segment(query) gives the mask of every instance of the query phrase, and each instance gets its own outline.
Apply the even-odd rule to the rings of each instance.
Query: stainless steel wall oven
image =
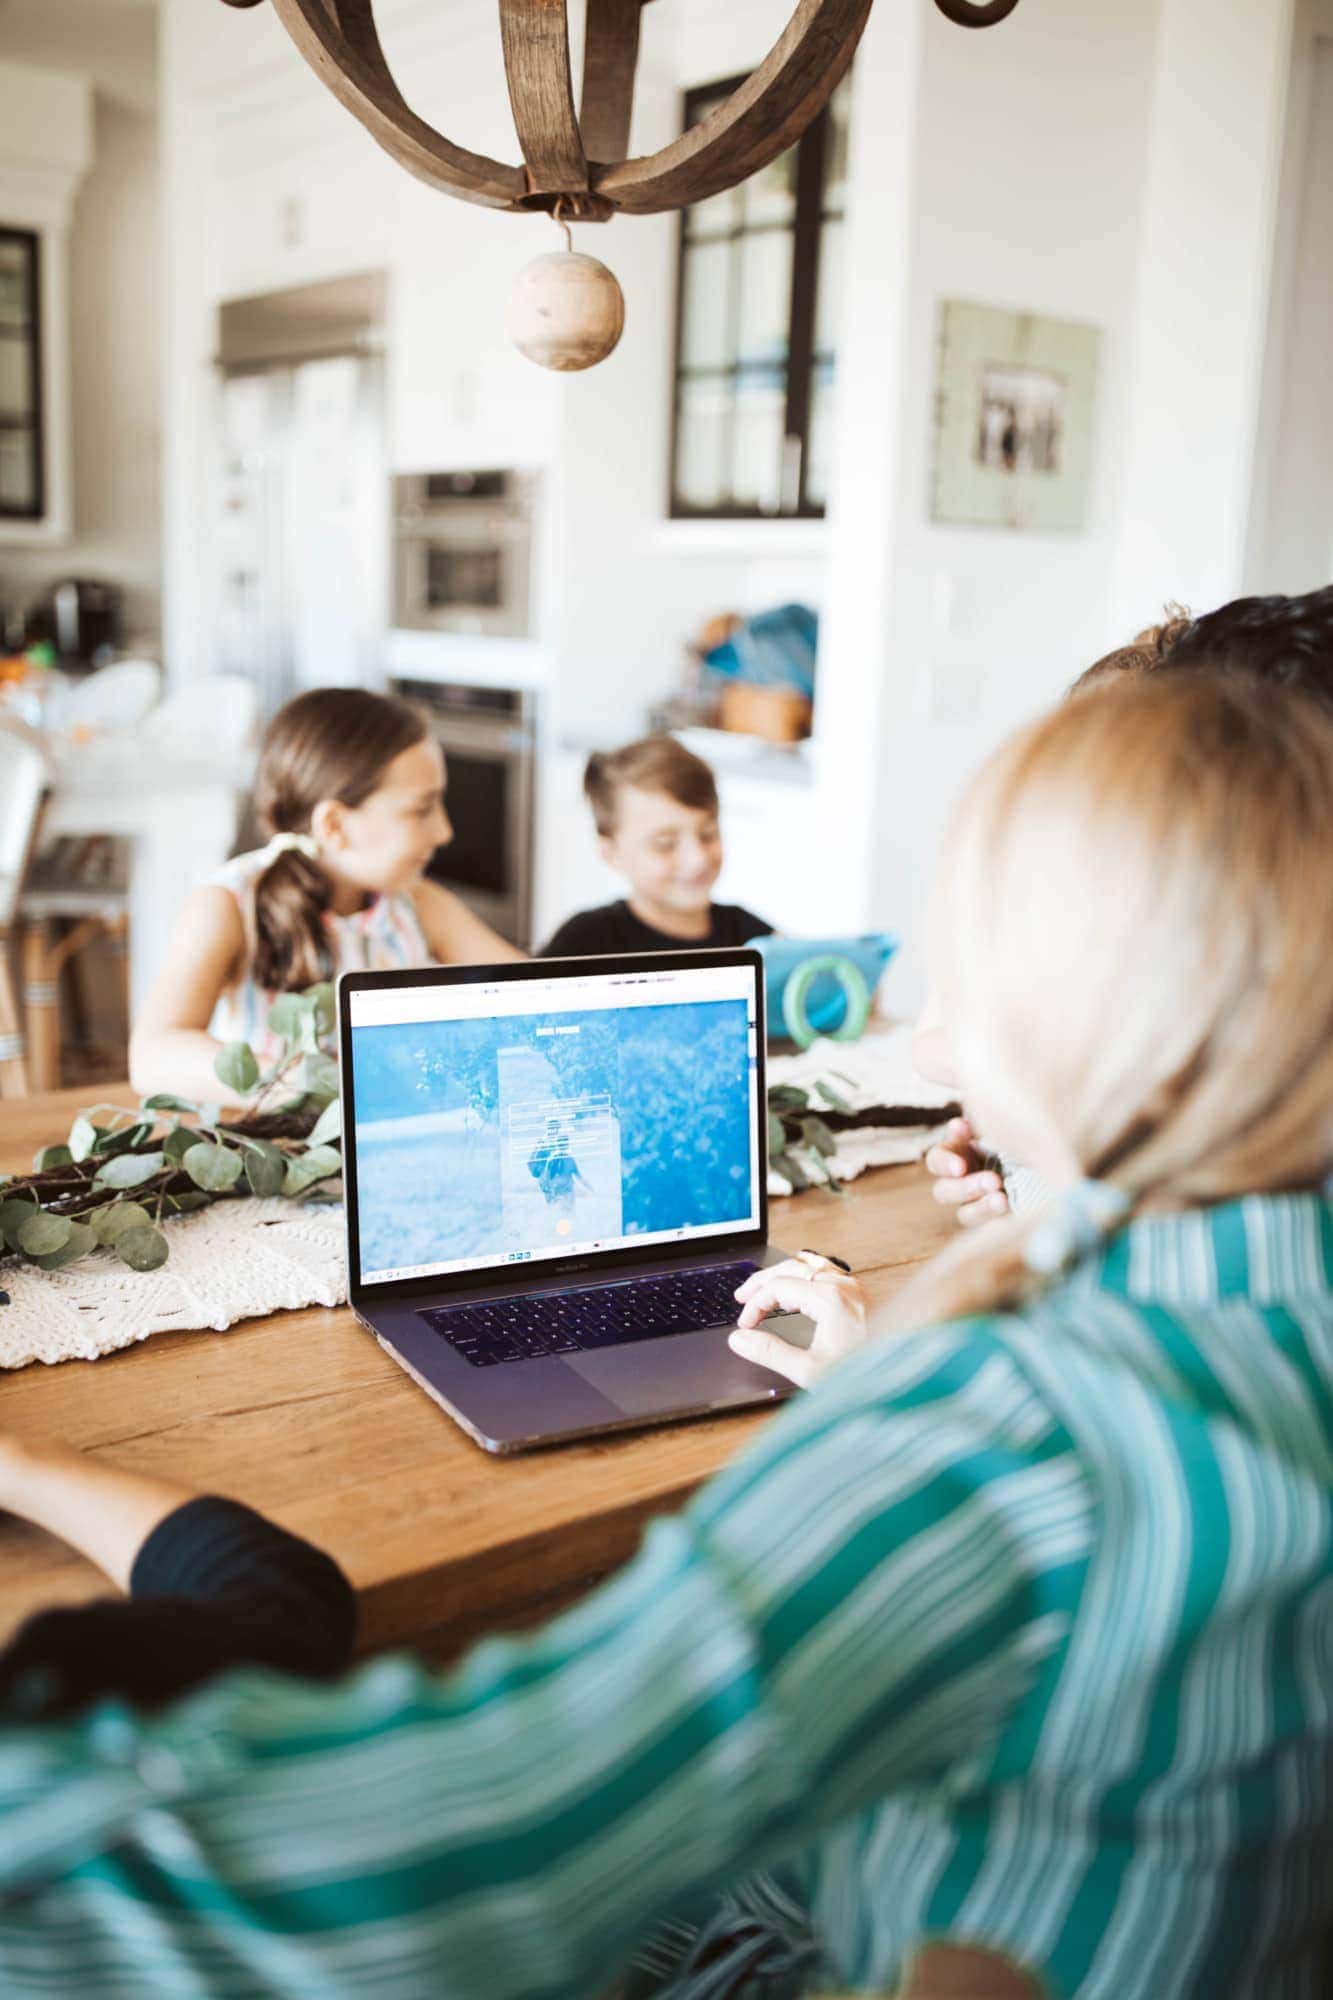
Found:
[[[402,474],[394,479],[394,621],[398,628],[487,636],[526,637],[530,628],[534,476],[512,470]]]

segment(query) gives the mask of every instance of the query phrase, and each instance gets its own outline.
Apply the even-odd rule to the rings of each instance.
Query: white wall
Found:
[[[94,88],[93,158],[77,194],[69,255],[71,423],[73,484],[72,533],[59,543],[20,550],[0,540],[0,585],[6,594],[25,599],[54,577],[73,574],[107,578],[125,587],[130,630],[152,635],[160,624],[161,551],[160,446],[161,343],[158,166],[156,135],[156,16],[152,5],[116,5],[107,0],[13,0],[0,14],[0,55],[6,63],[55,68],[87,78]]]
[[[1299,0],[1292,56],[1278,232],[1246,577],[1248,591],[1304,592],[1333,578],[1333,457],[1326,442],[1333,433],[1333,164],[1333,0]]]
[[[1226,0],[1225,6],[1205,6],[1198,0],[1163,0],[1152,82],[1147,181],[1131,382],[1129,502],[1116,565],[1114,604],[1121,629],[1130,630],[1168,596],[1199,610],[1226,600],[1242,587],[1251,510],[1293,28],[1293,0]]]

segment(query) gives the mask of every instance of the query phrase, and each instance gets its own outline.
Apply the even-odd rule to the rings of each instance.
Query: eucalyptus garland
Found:
[[[45,1270],[59,1270],[102,1246],[135,1271],[152,1271],[166,1262],[171,1248],[163,1223],[223,1199],[250,1196],[337,1200],[342,1166],[337,1064],[326,1051],[336,1018],[333,986],[327,982],[279,997],[268,1014],[268,1025],[280,1042],[279,1054],[266,1070],[245,1041],[222,1046],[213,1065],[220,1083],[246,1100],[243,1110],[223,1120],[221,1107],[164,1093],[144,1097],[135,1107],[98,1103],[78,1113],[64,1142],[45,1146],[36,1154],[30,1174],[0,1179],[0,1260],[17,1259]]]

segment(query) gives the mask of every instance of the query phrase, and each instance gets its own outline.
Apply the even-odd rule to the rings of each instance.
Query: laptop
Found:
[[[392,1358],[483,1448],[498,1453],[783,1399],[792,1385],[730,1352],[738,1283],[786,1254],[768,1244],[763,960],[755,950],[742,949],[343,974],[338,987],[350,1305]],[[783,1334],[808,1346],[811,1322],[784,1314]]]

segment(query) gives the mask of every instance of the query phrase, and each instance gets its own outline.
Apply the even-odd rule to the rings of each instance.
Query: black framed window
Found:
[[[45,497],[42,414],[40,298],[40,241],[35,231],[0,225],[0,519],[39,520],[45,512]]]
[[[740,186],[681,211],[670,488],[672,518],[819,518],[825,513],[842,271],[850,84],[846,78],[798,144]],[[685,98],[684,129],[696,124],[743,79],[734,78],[690,91]]]

